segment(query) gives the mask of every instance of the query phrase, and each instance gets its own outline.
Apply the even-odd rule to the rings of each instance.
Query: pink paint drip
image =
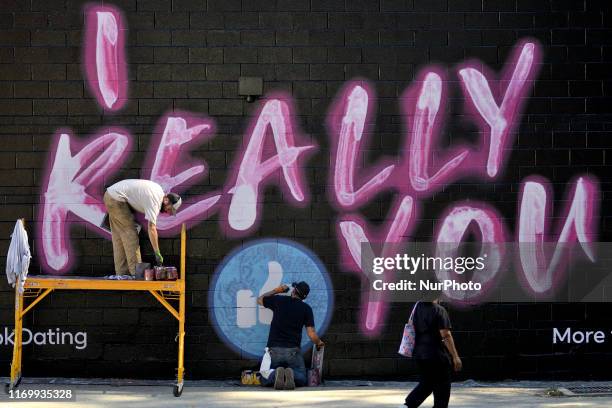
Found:
[[[85,53],[85,71],[90,90],[96,97],[100,105],[111,111],[119,110],[124,106],[127,100],[127,69],[125,61],[125,30],[121,14],[117,8],[110,6],[94,6],[90,5],[85,8],[86,22],[86,33],[84,45]]]
[[[257,117],[250,133],[249,142],[241,158],[234,184],[227,192],[232,196],[229,204],[227,221],[232,230],[244,232],[254,228],[262,204],[259,198],[259,190],[262,184],[276,171],[281,169],[290,194],[296,202],[305,202],[305,187],[300,174],[302,170],[298,164],[298,160],[303,153],[314,148],[314,145],[297,146],[290,108],[287,99],[279,97],[270,99],[266,102]],[[270,127],[274,140],[276,154],[262,162],[266,132]]]
[[[588,176],[583,176],[574,181],[572,198],[566,201],[570,203],[566,212],[565,220],[558,235],[555,248],[549,263],[545,248],[545,243],[550,242],[548,221],[551,217],[548,196],[553,194],[549,183],[543,179],[533,177],[523,183],[521,189],[520,207],[518,216],[519,226],[517,233],[522,279],[527,289],[535,295],[546,294],[555,288],[561,279],[567,262],[568,251],[577,240],[587,257],[594,263],[596,255],[591,244],[594,240],[593,226],[595,217],[598,192],[597,182]]]
[[[143,178],[147,178],[160,184],[166,192],[182,192],[194,183],[206,173],[206,167],[205,163],[193,161],[183,156],[187,147],[196,142],[200,143],[210,138],[212,134],[214,125],[211,120],[198,118],[185,112],[173,112],[159,123],[156,134],[161,134],[156,150],[151,148],[148,161],[152,165],[147,165],[143,170]],[[210,194],[195,198],[195,203],[180,209],[176,216],[160,214],[157,227],[160,231],[167,231],[176,229],[183,223],[204,219],[210,215],[222,194]],[[179,166],[185,169],[176,174]],[[151,169],[149,175],[147,169]]]
[[[120,129],[112,129],[88,142],[72,157],[71,140],[68,132],[60,132],[56,138],[54,157],[49,169],[47,179],[43,184],[44,196],[43,200],[41,229],[39,235],[42,244],[43,264],[53,273],[66,271],[70,267],[71,259],[71,251],[68,234],[65,229],[68,215],[72,213],[85,222],[93,225],[97,232],[104,233],[102,229],[98,227],[101,223],[105,213],[100,191],[105,181],[124,161],[131,142],[127,132]]]
[[[354,81],[347,86],[343,96],[336,103],[332,111],[342,112],[339,130],[334,118],[341,116],[337,114],[331,114],[328,123],[331,132],[339,135],[335,151],[336,160],[334,166],[333,181],[335,198],[341,207],[351,207],[356,204],[362,203],[381,189],[391,174],[395,166],[391,165],[385,166],[355,191],[355,181],[356,165],[360,152],[360,146],[369,109],[369,101],[370,97],[366,88],[367,84]]]
[[[539,53],[537,42],[524,42],[522,46],[517,47],[518,56],[514,57],[508,65],[507,71],[511,73],[508,80],[504,79],[498,84],[507,83],[500,107],[498,106],[491,88],[489,80],[478,68],[482,63],[476,63],[471,66],[467,65],[458,72],[466,95],[470,100],[480,118],[479,122],[484,132],[488,133],[489,149],[486,168],[488,177],[495,177],[498,173],[504,158],[504,150],[509,144],[509,137],[515,119],[518,115],[525,101],[525,96],[536,70],[534,66],[539,61],[538,57]]]
[[[396,206],[393,212],[394,216],[388,224],[386,236],[383,232],[370,234],[374,240],[369,239],[365,231],[366,222],[358,216],[348,216],[341,218],[338,224],[339,241],[345,243],[341,247],[345,260],[344,262],[348,268],[361,274],[365,279],[366,275],[361,266],[362,258],[362,245],[370,245],[370,242],[379,242],[384,243],[381,256],[388,256],[392,249],[396,248],[396,244],[407,238],[408,232],[412,227],[416,218],[416,209],[414,199],[409,196],[404,196]],[[387,312],[387,302],[383,300],[371,301],[372,293],[368,292],[362,299],[365,305],[362,309],[363,332],[371,336],[378,334]],[[373,251],[371,246],[369,252]]]

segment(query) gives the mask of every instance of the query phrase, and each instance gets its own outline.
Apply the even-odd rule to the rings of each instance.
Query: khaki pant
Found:
[[[136,222],[129,206],[126,202],[121,202],[112,198],[108,192],[104,193],[104,203],[108,213],[111,228],[115,271],[116,275],[123,275],[128,274],[135,275],[135,268],[136,264],[141,262],[141,256],[138,236],[136,228]]]

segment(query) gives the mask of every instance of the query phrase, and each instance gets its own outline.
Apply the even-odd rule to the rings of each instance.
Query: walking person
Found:
[[[413,355],[416,364],[419,372],[419,383],[406,398],[405,405],[410,408],[418,408],[433,392],[434,398],[433,408],[446,408],[450,399],[451,383],[451,370],[460,371],[462,367],[462,362],[457,352],[451,332],[451,323],[447,311],[436,300],[432,302],[419,302],[415,307],[413,319],[416,334]]]
[[[273,317],[271,323],[267,345],[270,354],[272,371],[267,379],[262,377],[262,385],[267,386],[273,385],[276,390],[291,390],[298,386],[305,386],[308,382],[307,374],[301,349],[302,330],[304,326],[308,336],[318,349],[325,345],[316,332],[312,308],[304,302],[310,291],[309,285],[304,281],[292,284],[293,290],[290,296],[278,296],[282,293],[287,293],[290,289],[287,285],[282,285],[264,294],[257,299],[257,303],[273,311]]]

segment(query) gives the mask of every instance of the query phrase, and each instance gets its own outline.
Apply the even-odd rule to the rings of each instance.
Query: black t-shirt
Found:
[[[451,329],[451,323],[447,312],[441,305],[431,302],[420,302],[417,307],[413,317],[413,321],[416,333],[415,344],[413,355],[414,359],[425,360],[433,360],[450,363],[451,359],[450,354],[442,341],[440,330],[445,329]]]
[[[312,310],[310,306],[299,299],[288,296],[275,296],[263,297],[263,305],[274,312],[269,333],[267,347],[287,347],[301,347],[302,327],[314,327],[314,319]]]

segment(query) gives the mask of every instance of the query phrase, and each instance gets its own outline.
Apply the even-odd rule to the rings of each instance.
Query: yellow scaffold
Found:
[[[174,394],[177,398],[182,394],[184,378],[184,348],[185,326],[185,307],[186,257],[186,228],[184,223],[181,228],[180,272],[179,277],[176,281],[111,280],[100,278],[73,276],[28,276],[25,282],[23,291],[19,290],[20,285],[19,280],[15,287],[15,324],[13,356],[11,366],[10,383],[6,384],[6,391],[8,392],[18,387],[21,379],[23,317],[31,310],[44,298],[54,290],[94,290],[103,291],[110,290],[133,291],[149,291],[178,321],[179,326],[178,337],[178,366]],[[169,302],[178,300],[178,310]],[[24,309],[24,298],[32,299]]]

